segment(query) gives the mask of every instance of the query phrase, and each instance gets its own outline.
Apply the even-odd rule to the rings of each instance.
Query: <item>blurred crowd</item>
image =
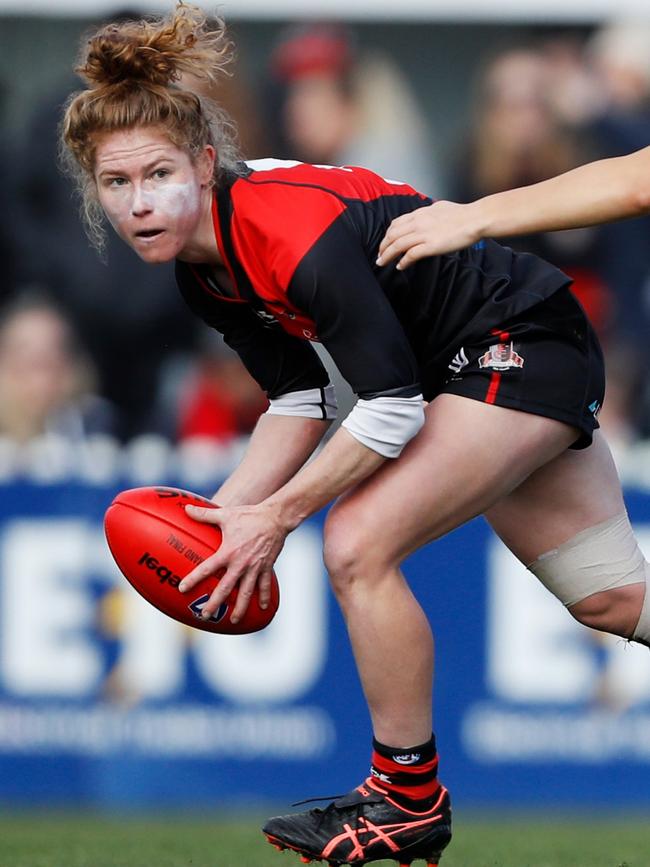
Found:
[[[71,77],[58,83],[33,109],[24,137],[13,146],[0,135],[0,252],[4,265],[0,297],[0,438],[21,444],[52,433],[76,443],[98,434],[123,443],[154,434],[170,442],[209,441],[224,445],[247,435],[266,404],[265,397],[224,343],[186,310],[175,287],[172,266],[146,266],[122,243],[112,238],[102,262],[86,240],[68,180],[57,169],[57,127],[63,102],[78,83]],[[412,84],[389,55],[367,49],[358,33],[341,24],[306,24],[279,30],[267,56],[262,80],[255,82],[244,64],[212,94],[237,121],[246,158],[273,156],[329,164],[358,164],[410,183],[429,195],[467,201],[485,194],[541,180],[592,159],[626,153],[650,144],[650,24],[635,22],[609,23],[583,35],[556,33],[485,56],[467,103],[463,131],[449,154],[433,146],[438,118],[425,116],[414,95]],[[511,246],[540,254],[572,275],[575,290],[602,338],[608,361],[608,395],[600,420],[621,460],[632,446],[650,436],[650,217],[613,225],[512,239]]]
[[[465,202],[491,193],[540,181],[593,159],[618,156],[650,145],[650,23],[625,22],[604,25],[585,39],[559,35],[508,50],[486,60],[478,78],[468,114],[467,136],[459,150],[460,157],[452,168],[450,198]],[[631,444],[650,435],[650,246],[648,240],[650,217],[609,225],[502,240],[514,248],[534,252],[564,269],[573,279],[573,289],[600,335],[607,361],[607,396],[599,419],[620,462]]]

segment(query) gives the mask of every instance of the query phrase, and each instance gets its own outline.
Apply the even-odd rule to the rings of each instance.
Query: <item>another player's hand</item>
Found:
[[[403,215],[393,220],[380,244],[377,264],[383,266],[400,256],[396,268],[401,270],[426,257],[439,255],[457,250],[471,245],[480,240],[480,233],[473,225],[473,206],[446,201],[438,201],[433,204]]]
[[[222,532],[222,543],[218,550],[185,576],[178,588],[184,593],[204,579],[225,570],[217,586],[202,609],[202,617],[208,619],[216,612],[235,586],[239,584],[236,604],[230,619],[234,623],[238,622],[246,610],[257,584],[259,588],[260,608],[266,608],[270,601],[273,565],[283,546],[288,530],[281,525],[276,507],[262,504],[254,506],[243,506],[213,509],[187,505],[186,512],[195,520],[218,525]]]

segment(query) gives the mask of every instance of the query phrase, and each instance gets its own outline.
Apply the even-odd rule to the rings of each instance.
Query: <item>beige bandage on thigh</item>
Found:
[[[646,583],[645,599],[639,621],[632,638],[646,644],[650,644],[650,567],[640,550],[626,513],[622,513],[613,518],[583,530],[557,548],[543,554],[527,567],[565,606],[569,607],[596,593],[633,584]]]

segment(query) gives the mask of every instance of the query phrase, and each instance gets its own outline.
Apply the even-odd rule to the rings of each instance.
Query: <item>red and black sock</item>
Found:
[[[396,748],[384,745],[373,739],[373,752],[371,770],[371,777],[378,787],[388,792],[391,798],[401,805],[417,811],[425,810],[431,806],[440,789],[440,784],[437,779],[438,759],[434,735],[424,744],[406,748]]]

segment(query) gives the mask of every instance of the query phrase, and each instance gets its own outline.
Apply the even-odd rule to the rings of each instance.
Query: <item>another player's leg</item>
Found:
[[[650,569],[638,547],[629,524],[616,471],[604,437],[597,430],[590,448],[577,451],[569,450],[533,474],[518,488],[491,508],[485,515],[505,543],[567,607],[575,618],[586,625],[650,645]]]
[[[335,592],[345,617],[372,720],[375,739],[371,776],[348,795],[325,808],[270,820],[264,829],[273,843],[295,849],[306,858],[324,858],[335,864],[356,863],[392,858],[406,865],[418,857],[435,864],[450,835],[450,813],[447,793],[437,780],[437,758],[431,732],[431,695],[433,644],[427,620],[403,578],[398,566],[408,554],[480,513],[521,484],[533,471],[565,450],[578,435],[575,430],[560,422],[452,395],[441,395],[428,407],[425,427],[397,461],[387,463],[379,472],[343,497],[330,511],[325,531],[325,558]]]

